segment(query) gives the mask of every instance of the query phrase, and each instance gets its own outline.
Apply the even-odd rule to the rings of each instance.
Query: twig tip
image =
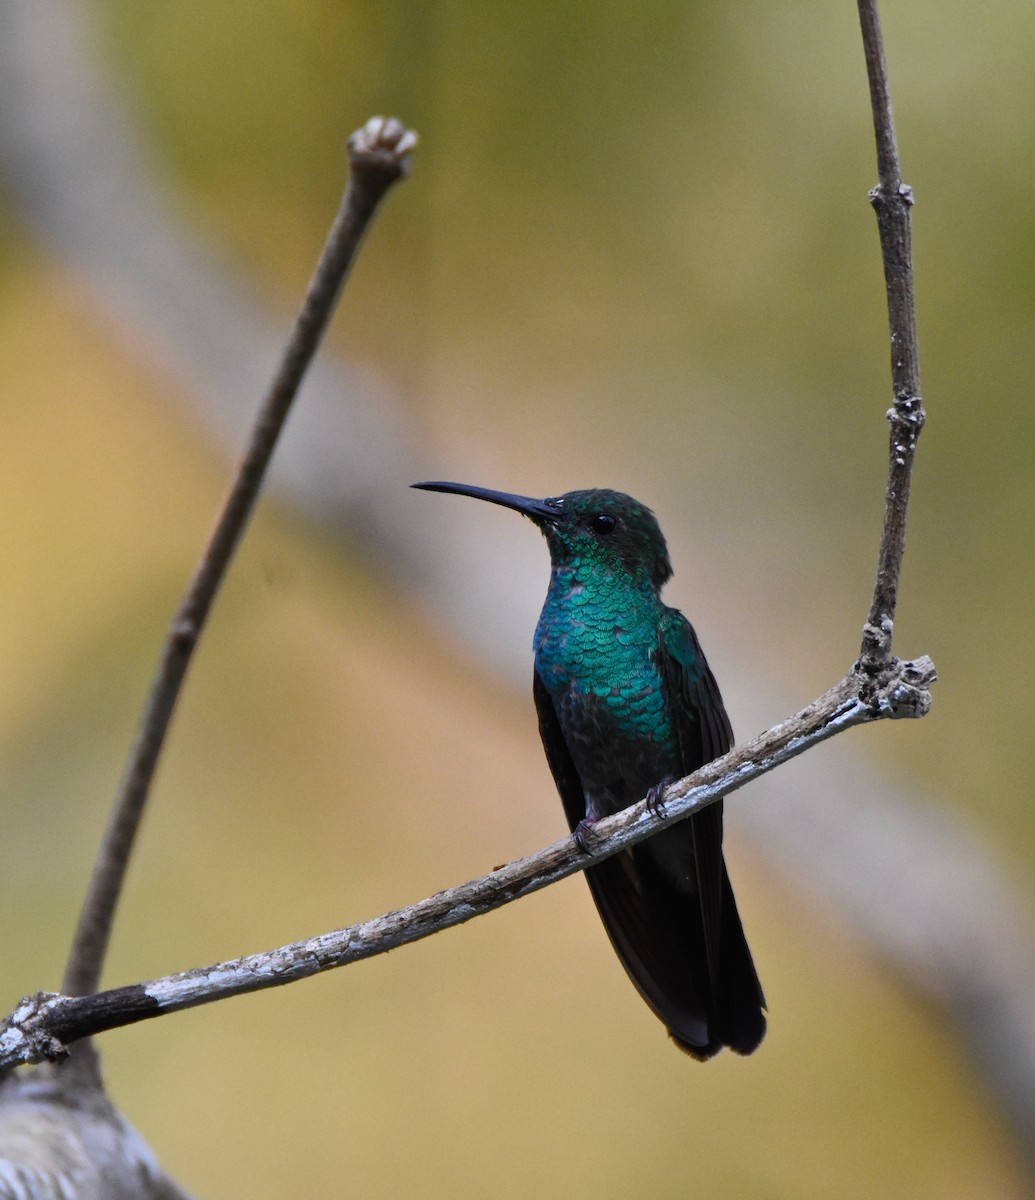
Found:
[[[347,140],[352,169],[367,167],[389,172],[395,175],[407,175],[412,167],[412,153],[418,142],[418,135],[394,117],[373,116]]]

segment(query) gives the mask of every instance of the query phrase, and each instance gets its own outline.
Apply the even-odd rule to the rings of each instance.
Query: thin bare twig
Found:
[[[350,176],[343,200],[279,366],[262,403],[237,475],[184,598],[171,623],[153,685],[107,829],[104,835],[68,959],[62,988],[70,995],[83,995],[97,990],[115,912],[136,835],[179,692],[214,599],[255,504],[270,458],[307,368],[318,347],[366,229],[391,184],[407,173],[416,136],[395,119],[374,118],[349,139]]]
[[[921,403],[911,240],[911,210],[914,200],[911,188],[902,182],[877,0],[858,0],[877,148],[879,184],[869,194],[877,216],[887,292],[894,401],[888,415],[890,426],[890,458],[884,520],[872,606],[863,633],[860,663],[870,673],[878,671],[891,659],[893,628],[904,548],[908,502],[916,444],[926,416]]]
[[[659,811],[645,800],[594,825],[591,855],[568,836],[536,854],[498,868],[480,878],[362,924],[247,957],[85,997],[41,993],[27,998],[0,1028],[0,1070],[29,1062],[63,1057],[69,1043],[109,1029],[232,996],[285,984],[410,943],[499,907],[594,864],[733,791],[825,739],[854,726],[885,718],[922,716],[931,704],[928,688],[935,677],[930,659],[899,664],[877,690],[863,672],[854,668],[839,685],[794,716],[666,789]]]

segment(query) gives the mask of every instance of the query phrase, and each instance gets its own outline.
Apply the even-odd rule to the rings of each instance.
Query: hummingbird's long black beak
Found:
[[[468,496],[512,509],[524,515],[537,524],[556,521],[561,514],[561,506],[557,501],[536,499],[481,487],[451,482],[431,481],[416,483],[410,486],[419,489]]]

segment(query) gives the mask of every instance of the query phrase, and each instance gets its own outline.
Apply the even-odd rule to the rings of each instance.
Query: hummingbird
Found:
[[[652,510],[628,495],[608,489],[579,490],[541,500],[466,484],[436,481],[413,484],[415,488],[474,497],[522,513],[544,533],[550,554],[552,575],[534,636],[533,692],[543,746],[572,832],[585,849],[593,823],[646,797],[656,805],[665,786],[726,752],[734,742],[731,727],[716,683],[692,626],[679,611],[664,604],[659,593],[673,573],[665,540]],[[725,1046],[745,1056],[757,1048],[766,1032],[765,1001],[742,926],[722,852],[722,800],[642,842],[586,869],[585,876],[606,931],[632,983],[680,1048],[698,1061],[710,1059]]]

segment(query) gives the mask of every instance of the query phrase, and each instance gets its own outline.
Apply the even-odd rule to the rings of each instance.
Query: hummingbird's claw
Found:
[[[597,840],[597,836],[593,828],[595,822],[587,818],[580,820],[572,834],[573,839],[580,850],[588,856],[592,857],[595,852],[595,844]]]
[[[651,786],[646,795],[645,800],[647,811],[652,815],[660,819],[664,817],[666,804],[665,803],[664,794],[667,788],[674,780],[670,777],[666,778]]]

